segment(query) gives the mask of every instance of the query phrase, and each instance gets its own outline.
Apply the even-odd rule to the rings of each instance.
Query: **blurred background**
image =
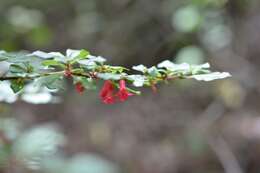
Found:
[[[213,69],[230,72],[234,77],[228,79],[207,83],[190,80],[176,81],[168,85],[159,86],[159,92],[155,94],[149,89],[142,89],[142,96],[132,97],[128,102],[111,105],[103,105],[98,98],[98,92],[88,91],[82,96],[77,94],[70,85],[62,97],[63,102],[56,104],[33,105],[20,101],[13,104],[0,103],[0,173],[24,173],[32,172],[57,173],[168,173],[260,173],[260,104],[259,100],[260,92],[260,59],[260,0],[90,0],[0,0],[0,49],[8,51],[17,51],[21,50],[64,51],[68,48],[79,49],[85,48],[95,55],[103,55],[112,65],[123,65],[129,67],[139,64],[150,66],[169,58],[177,63],[186,62],[194,64],[210,62]]]

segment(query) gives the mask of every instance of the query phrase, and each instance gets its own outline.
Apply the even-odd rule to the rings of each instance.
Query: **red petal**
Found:
[[[124,101],[128,99],[129,96],[133,96],[133,94],[128,92],[125,88],[124,90],[119,90],[119,93],[118,91],[117,95],[120,101]]]
[[[100,97],[106,97],[109,93],[113,92],[114,88],[114,87],[111,81],[107,80],[109,81],[105,81],[104,85],[100,92]]]
[[[108,80],[106,81],[105,81],[104,85],[100,92],[100,96],[103,102],[107,104],[111,104],[115,103],[115,97],[113,95],[114,90],[114,86],[112,82]]]
[[[103,98],[102,101],[106,104],[111,104],[115,103],[115,98],[112,96],[107,96]]]
[[[120,80],[119,83],[119,89],[122,90],[126,89],[126,84],[125,80]]]
[[[77,92],[81,94],[85,91],[85,89],[81,82],[77,82],[79,83],[76,83],[75,87]]]

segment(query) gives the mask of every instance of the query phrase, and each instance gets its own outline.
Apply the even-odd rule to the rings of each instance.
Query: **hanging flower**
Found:
[[[75,85],[75,88],[78,93],[81,94],[85,91],[85,87],[83,86],[81,82],[77,82]]]
[[[114,87],[113,83],[109,80],[108,80],[106,81],[105,81],[104,85],[100,92],[100,96],[103,102],[107,104],[111,104],[115,103],[114,88]]]
[[[115,102],[115,97],[111,94],[107,95],[106,97],[102,98],[102,101],[106,104],[114,104]]]
[[[119,90],[117,94],[118,97],[120,101],[124,101],[128,99],[129,96],[133,96],[133,94],[128,92],[127,87],[126,89],[126,84],[125,80],[120,80],[119,85]]]

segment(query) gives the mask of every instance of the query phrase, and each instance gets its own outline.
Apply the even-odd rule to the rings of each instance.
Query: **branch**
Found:
[[[30,80],[30,82],[34,82],[38,78],[54,75],[52,77],[41,80],[45,87],[52,89],[60,89],[62,84],[61,79],[67,77],[72,79],[77,91],[81,94],[86,89],[95,88],[96,83],[94,82],[98,79],[103,80],[108,84],[111,83],[110,88],[119,89],[119,93],[115,93],[111,91],[105,93],[107,101],[111,101],[111,98],[116,97],[116,101],[120,95],[121,101],[132,95],[139,95],[140,92],[125,86],[129,84],[135,87],[150,87],[155,91],[157,83],[166,83],[171,80],[180,79],[195,79],[201,81],[209,81],[226,78],[232,76],[226,72],[212,72],[209,70],[210,66],[208,63],[197,65],[190,65],[186,63],[176,64],[168,60],[166,60],[158,64],[151,67],[147,67],[141,64],[142,65],[133,66],[132,69],[140,73],[135,73],[129,74],[130,69],[120,66],[114,66],[105,64],[106,60],[104,57],[90,55],[88,51],[84,50],[76,50],[68,49],[65,56],[61,53],[57,52],[46,53],[41,51],[37,51],[29,54],[24,55],[13,53],[8,53],[4,51],[0,52],[1,61],[4,61],[10,64],[6,74],[0,77],[0,81],[12,80],[11,86],[12,90],[16,93],[22,90],[27,83],[26,80]]]

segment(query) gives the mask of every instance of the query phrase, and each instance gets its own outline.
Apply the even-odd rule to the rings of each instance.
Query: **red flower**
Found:
[[[85,87],[83,86],[81,82],[77,82],[75,85],[75,88],[78,93],[81,94],[85,91]]]
[[[112,82],[108,80],[106,81],[105,81],[104,85],[100,92],[100,96],[103,102],[107,104],[111,104],[115,103],[115,97],[113,93],[114,91],[114,86]]]
[[[120,80],[119,85],[119,90],[117,94],[118,97],[120,101],[124,101],[128,99],[129,96],[133,96],[133,94],[128,92],[127,87],[126,89],[126,84],[125,80]]]
[[[120,101],[124,101],[128,99],[128,97],[134,95],[131,93],[129,93],[126,87],[126,83],[125,80],[120,80],[119,85],[119,90],[115,95],[114,92],[114,86],[112,82],[108,80],[106,81],[105,81],[104,85],[100,92],[100,96],[103,102],[107,104],[111,104],[115,103],[117,97]]]

